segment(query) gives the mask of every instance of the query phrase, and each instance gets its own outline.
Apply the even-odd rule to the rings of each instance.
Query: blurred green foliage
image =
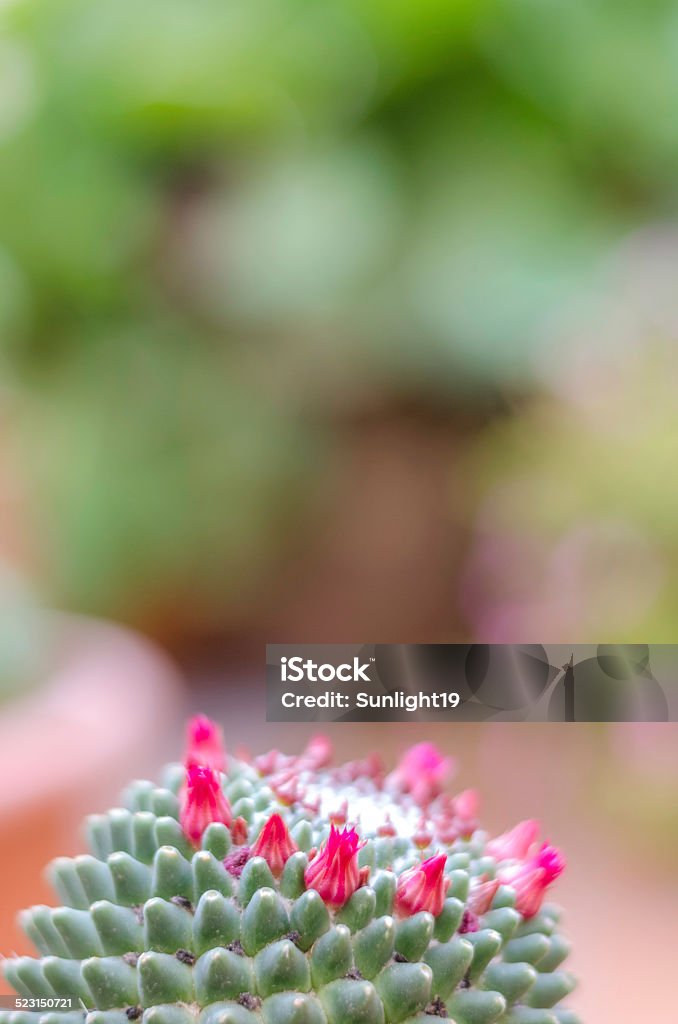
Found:
[[[463,397],[469,390],[527,383],[550,322],[597,285],[611,247],[633,227],[675,210],[678,147],[674,127],[678,91],[678,14],[670,2],[447,0],[199,0],[13,0],[0,12],[0,332],[11,419],[30,483],[37,534],[43,537],[51,592],[73,606],[128,615],[168,593],[190,595],[197,616],[224,599],[236,608],[248,599],[242,577],[260,579],[330,457],[331,439],[310,408],[331,391],[348,403],[356,379],[377,389]]]
[[[518,418],[491,428],[473,451],[477,480],[486,500],[478,528],[477,550],[473,558],[477,592],[485,594],[475,626],[507,641],[506,626],[518,637],[536,626],[551,636],[569,636],[575,643],[596,642],[603,636],[661,644],[674,642],[678,605],[678,546],[675,527],[678,516],[678,490],[672,486],[678,431],[676,337],[660,327],[657,308],[650,307],[651,331],[637,346],[597,360],[584,356],[581,366],[562,369],[563,393],[533,401]]]

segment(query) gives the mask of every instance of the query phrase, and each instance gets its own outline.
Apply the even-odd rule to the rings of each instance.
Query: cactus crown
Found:
[[[475,791],[450,796],[442,790],[452,764],[428,743],[410,749],[396,770],[386,777],[376,757],[331,768],[329,741],[317,737],[298,758],[272,752],[254,760],[226,756],[218,726],[201,716],[190,723],[184,765],[168,765],[161,786],[138,780],[125,791],[124,806],[87,819],[89,854],[53,861],[49,873],[63,907],[36,906],[22,913],[22,925],[40,954],[5,960],[3,973],[30,1008],[0,1012],[0,1024],[120,1024],[143,1018],[142,1024],[430,1024],[576,1024],[576,1016],[560,1004],[573,988],[573,978],[561,968],[570,947],[558,931],[559,912],[543,898],[565,864],[556,848],[538,841],[538,823],[529,821],[492,840],[478,827]],[[78,1008],[62,1012],[48,1007],[60,997],[76,997]]]

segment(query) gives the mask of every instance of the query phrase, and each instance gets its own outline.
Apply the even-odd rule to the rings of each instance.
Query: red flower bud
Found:
[[[328,839],[308,865],[304,877],[306,886],[316,890],[328,905],[335,908],[342,907],[361,883],[360,872],[358,865],[358,851],[363,846],[355,829],[345,829],[340,833],[333,824]]]
[[[226,755],[221,727],[202,713],[192,717],[187,724],[187,736],[186,751],[184,760],[187,765],[194,764],[206,766],[217,772],[224,772],[226,763]]]
[[[274,876],[279,877],[289,857],[299,849],[291,837],[285,823],[279,814],[273,814],[264,825],[251,851],[252,855],[264,858],[267,862]]]
[[[187,838],[196,845],[198,845],[206,828],[215,821],[230,827],[232,818],[229,802],[222,790],[217,773],[208,767],[190,763],[186,770],[186,780],[180,795],[180,823]]]
[[[395,901],[395,909],[402,916],[408,916],[425,910],[435,916],[440,914],[443,908],[446,895],[451,880],[444,873],[447,857],[445,853],[440,853],[403,872],[398,879]]]

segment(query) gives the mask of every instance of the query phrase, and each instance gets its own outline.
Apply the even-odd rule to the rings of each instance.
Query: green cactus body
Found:
[[[30,1008],[0,1012],[0,1024],[256,1024],[502,1024],[576,1024],[576,1015],[560,1006],[575,984],[562,965],[569,947],[558,931],[558,911],[548,903],[528,918],[514,908],[519,889],[494,883],[491,901],[477,912],[479,886],[502,870],[502,862],[487,852],[487,836],[478,828],[444,841],[434,832],[425,850],[415,840],[423,810],[411,798],[370,776],[346,779],[344,771],[308,766],[302,757],[292,767],[301,790],[293,801],[275,796],[276,775],[231,757],[218,781],[236,819],[246,821],[247,844],[234,846],[235,826],[213,821],[202,832],[199,844],[187,838],[181,824],[182,766],[169,766],[162,787],[139,781],[128,788],[123,807],[87,820],[88,854],[53,862],[49,875],[63,907],[36,906],[22,913],[22,924],[38,954],[5,960],[4,975]],[[353,890],[340,905],[306,883],[315,851],[329,841],[331,810],[338,794],[347,799],[351,817],[361,821]],[[404,877],[428,857],[445,854],[438,912],[406,910]],[[252,853],[261,831],[274,813],[282,818],[290,835],[283,865]],[[44,1004],[64,996],[77,999],[76,1009],[61,1011]],[[423,813],[432,821],[440,817],[435,797]],[[30,1010],[31,999],[43,1000],[42,1007]]]

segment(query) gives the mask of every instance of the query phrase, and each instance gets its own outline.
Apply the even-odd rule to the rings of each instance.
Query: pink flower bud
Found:
[[[233,820],[231,828],[231,835],[234,846],[243,846],[247,843],[248,837],[248,826],[246,820],[241,816],[240,816]]]
[[[180,795],[180,823],[187,838],[197,846],[200,842],[204,831],[211,823],[218,822],[230,827],[232,818],[229,802],[222,790],[217,773],[207,766],[189,764],[186,770],[186,780]]]
[[[557,848],[545,843],[536,854],[521,864],[508,867],[499,872],[500,881],[511,886],[516,891],[516,909],[526,918],[532,918],[541,908],[547,889],[560,875],[565,867],[565,859]]]
[[[306,795],[302,803],[303,808],[311,812],[314,817],[319,813],[321,804],[321,798],[319,794],[314,795]]]
[[[354,829],[346,828],[341,832],[332,824],[329,837],[311,861],[306,869],[304,877],[306,886],[317,891],[328,905],[335,908],[342,907],[361,883],[360,872],[358,865],[358,852],[363,845]]]
[[[341,825],[345,825],[348,819],[348,801],[345,797],[336,808],[329,812],[328,816],[331,823],[337,826]]]
[[[465,838],[470,837],[478,826],[478,818],[480,799],[477,790],[468,789],[463,791],[454,798],[453,805],[454,821],[459,835]]]
[[[422,816],[415,831],[412,836],[413,843],[421,850],[422,850],[429,846],[433,840],[433,834],[425,816]]]
[[[267,862],[274,876],[279,877],[289,857],[299,849],[291,837],[285,823],[279,814],[273,814],[264,825],[251,851],[252,855],[264,858]]]
[[[360,774],[372,780],[377,784],[378,788],[381,788],[385,771],[384,765],[381,756],[374,752],[367,755],[365,759],[360,762]]]
[[[516,893],[516,909],[526,918],[530,918],[537,914],[541,907],[546,889],[544,882],[544,872],[538,868],[530,870],[525,870],[510,882]]]
[[[337,782],[346,783],[369,780],[373,781],[377,788],[382,789],[385,770],[380,754],[372,753],[365,758],[344,763],[335,770],[334,775]]]
[[[440,914],[444,906],[445,897],[451,881],[444,873],[447,856],[442,852],[403,872],[398,879],[395,901],[395,909],[402,916],[408,916],[421,911],[426,911],[436,916]]]
[[[329,737],[323,734],[319,734],[311,738],[300,759],[304,767],[309,767],[315,770],[326,767],[330,764],[333,756],[333,748]]]
[[[495,895],[500,885],[499,879],[495,879],[478,883],[471,891],[467,903],[467,907],[477,915],[485,914],[490,908]]]
[[[206,766],[217,772],[224,772],[226,763],[226,755],[222,730],[218,724],[202,714],[197,714],[190,719],[187,725],[186,736],[186,751],[184,761],[186,765],[194,764]]]
[[[301,784],[295,772],[286,770],[269,779],[269,784],[276,796],[279,802],[288,807],[292,806],[296,803],[303,802],[306,795],[306,787]]]
[[[486,845],[486,852],[498,861],[515,859],[520,860],[525,858],[538,837],[540,829],[540,823],[536,820],[526,820],[519,823],[512,829],[489,841]]]
[[[454,764],[452,759],[443,755],[433,743],[423,742],[413,746],[406,751],[396,769],[389,777],[387,781],[398,790],[409,793],[420,806],[425,807],[440,793],[446,780],[452,771]]]
[[[478,791],[474,789],[466,789],[457,795],[454,800],[454,811],[456,816],[465,821],[471,821],[475,822],[478,817],[480,806],[480,799]]]
[[[447,845],[451,845],[459,836],[459,832],[454,822],[455,821],[444,820],[436,822],[437,832],[437,837],[439,841]]]
[[[271,775],[277,769],[281,753],[274,748],[266,753],[259,755],[254,758],[254,764],[259,773],[263,776]]]
[[[384,821],[377,829],[377,834],[382,837],[394,837],[397,835],[397,831],[388,813],[387,813]]]
[[[536,856],[536,863],[545,871],[545,880],[547,885],[552,884],[562,873],[566,866],[566,861],[563,855],[559,849],[545,842]]]

